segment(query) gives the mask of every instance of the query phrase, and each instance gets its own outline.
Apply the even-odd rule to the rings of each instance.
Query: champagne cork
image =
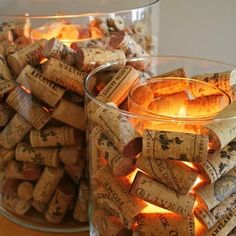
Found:
[[[62,180],[59,184],[49,204],[49,206],[46,212],[45,213],[45,217],[49,222],[56,223],[60,223],[62,220],[72,201],[75,194],[75,188],[74,184],[67,180]]]
[[[76,67],[83,71],[90,71],[94,69],[99,66],[100,66],[109,62],[117,62],[119,66],[124,66],[126,62],[126,58],[125,53],[121,50],[112,50],[96,48],[80,48],[78,52],[75,55],[75,61]]]
[[[21,161],[30,162],[39,165],[43,165],[55,167],[58,167],[60,163],[59,160],[58,156],[59,154],[59,149],[57,148],[35,148],[25,143],[18,143],[17,147],[15,152],[16,160]]]
[[[222,219],[218,220],[218,221],[206,234],[206,236],[223,236],[228,235],[235,226],[236,216],[236,208],[233,208],[228,210],[228,214],[225,215]]]
[[[205,163],[207,156],[208,141],[208,137],[203,135],[187,133],[175,132],[166,131],[150,130],[146,129],[143,134],[143,144],[142,155],[151,157],[159,159],[171,159],[185,161],[195,162],[200,163]]]
[[[99,207],[106,210],[114,216],[117,217],[126,228],[130,229],[135,221],[135,217],[145,206],[145,204],[137,199],[137,198],[130,195],[128,191],[127,184],[120,183],[109,171],[105,166],[97,172],[99,180],[101,184],[94,192],[93,190],[93,195],[98,204]]]
[[[85,130],[85,112],[83,107],[76,105],[76,104],[63,99],[64,100],[61,100],[57,107],[54,110],[52,114],[52,116],[53,118],[58,120],[73,127],[81,130]],[[70,114],[72,115],[67,115]]]
[[[139,72],[130,66],[125,66],[120,69],[110,81],[110,82],[106,84],[104,88],[101,90],[96,98],[100,101],[100,98],[105,98],[107,101],[115,103],[118,107],[128,96],[128,94],[130,89],[139,79]]]
[[[222,202],[232,194],[236,192],[236,167],[235,167],[227,173],[222,176],[217,180],[215,182],[208,185],[202,187],[196,190],[197,193],[205,203],[209,210],[213,208]]]
[[[25,118],[31,125],[37,129],[41,129],[51,118],[51,116],[49,112],[48,112],[35,100],[33,98],[30,94],[25,93],[20,87],[16,87],[10,94],[7,98],[7,104],[14,108],[17,112]]]
[[[20,199],[27,201],[31,200],[33,196],[33,191],[34,187],[32,183],[27,181],[23,181],[25,182],[20,183],[17,189],[17,193]]]
[[[124,176],[128,174],[134,170],[135,160],[137,159],[123,157],[119,152],[114,145],[105,134],[98,126],[97,126],[93,128],[92,134],[94,137],[95,143],[101,154],[106,160],[113,174],[117,176]]]
[[[168,235],[191,236],[195,236],[195,230],[194,221],[192,216],[184,217],[176,214],[170,213],[165,213],[161,214],[157,213],[143,213],[138,216],[138,221],[137,219],[138,226],[136,230],[135,231],[136,235],[163,235]]]
[[[74,146],[70,147],[64,147],[60,148],[58,156],[60,161],[65,164],[69,165],[73,165],[77,163],[80,158],[82,158],[82,151],[77,146],[73,147]]]
[[[31,91],[31,92],[34,96],[48,104],[53,107],[57,104],[62,97],[66,90],[62,88],[50,81],[44,78],[40,72],[31,66],[30,65],[26,65],[24,69],[21,72],[17,79],[17,82],[22,85],[27,89]]]
[[[30,210],[31,206],[31,202],[30,200],[28,201],[20,199],[19,198],[19,202],[18,200],[15,207],[15,210],[16,214],[20,215],[24,215],[26,212]]]
[[[83,180],[80,184],[79,190],[75,206],[74,208],[73,215],[74,220],[78,221],[79,222],[88,222],[89,220],[88,214],[89,200],[89,189],[88,184],[84,181]]]
[[[138,158],[136,165],[139,169],[145,172],[162,183],[166,184],[169,187],[177,192],[181,194],[187,194],[196,181],[197,177],[198,177],[198,173],[183,163],[178,161],[168,160],[163,160],[147,156],[140,155]]]
[[[16,52],[12,54],[8,57],[8,62],[11,68],[16,75],[18,75],[24,67],[27,64],[31,64],[29,65],[35,66],[40,63],[41,60],[43,59],[42,52],[43,47],[46,45],[47,40],[43,39],[40,39],[40,40],[33,43],[26,47],[25,47],[19,51]]]
[[[35,181],[39,179],[41,175],[41,169],[39,165],[33,163],[27,162],[23,162],[22,170],[23,176],[26,180],[28,180]]]
[[[233,168],[236,164],[236,148],[235,150],[236,139],[232,141],[222,149],[221,150],[216,152],[212,155],[208,157],[207,161],[200,166],[200,169],[202,173],[210,183],[212,183],[218,179],[224,174],[226,173]]]
[[[127,33],[123,31],[120,31],[115,33],[110,37],[109,46],[114,49],[119,49],[124,51],[127,57],[145,57],[149,55],[131,36]]]
[[[81,72],[75,68],[66,64],[61,61],[54,58],[50,58],[46,64],[43,70],[43,76],[47,79],[67,89],[75,92],[81,95],[84,95],[84,91],[83,86],[84,80],[88,74]]]
[[[130,193],[134,196],[141,199],[160,207],[177,213],[184,216],[187,216],[191,214],[195,201],[194,196],[192,195],[182,195],[178,194],[165,185],[159,182],[154,180],[145,174],[139,171],[136,175],[131,188]]]
[[[14,179],[25,180],[27,179],[23,176],[22,167],[22,163],[20,162],[14,161],[16,160],[12,160],[10,161],[9,161],[6,167],[5,172],[5,177],[7,178]]]
[[[219,220],[225,216],[228,212],[228,210],[236,207],[236,193],[234,193],[231,195],[218,205],[217,206],[210,210],[206,210],[203,208],[201,208],[195,209],[195,214],[197,217],[199,219],[206,225],[208,229],[209,229],[214,226],[217,222]]]
[[[30,135],[30,142],[33,147],[54,147],[61,146],[66,145],[64,146],[71,145],[75,145],[76,143],[75,130],[71,127],[66,126],[62,127],[55,127],[45,128],[39,131],[37,130],[31,130]]]
[[[64,174],[64,169],[61,167],[56,168],[50,167],[45,167],[45,168],[40,178],[36,184],[36,185],[33,192],[33,196],[34,200],[38,201],[42,203],[48,203],[50,200],[54,192],[58,185]]]
[[[107,136],[113,143],[115,146],[124,157],[133,157],[140,153],[142,148],[142,140],[140,135],[132,126],[128,119],[117,110],[116,111],[117,106],[112,103],[108,103],[111,107],[110,109],[101,107],[97,109],[96,114],[96,118],[97,122]]]
[[[230,90],[232,86],[236,84],[236,70],[231,70],[233,71],[226,71],[222,72],[205,74],[192,76],[191,78],[197,80],[203,81],[213,85],[219,88],[224,91],[225,90]]]
[[[68,47],[60,41],[55,38],[51,38],[46,44],[43,49],[42,51],[42,55],[47,58],[53,57],[59,59],[64,59],[68,54],[72,54],[76,52],[71,48]]]
[[[0,148],[0,166],[3,166],[10,161],[13,160],[14,156],[15,156],[15,152],[14,149],[10,149]]]
[[[103,235],[122,236],[132,236],[132,230],[129,230],[123,226],[117,218],[108,214],[107,212],[99,208],[97,208],[93,210],[92,221],[92,226],[90,230],[95,235]]]
[[[47,208],[47,204],[43,203],[33,200],[31,206],[32,204],[32,207],[38,211],[40,213],[44,213],[45,212]]]

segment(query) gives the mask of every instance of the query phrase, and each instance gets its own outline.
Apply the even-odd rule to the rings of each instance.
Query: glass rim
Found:
[[[0,12],[0,17],[1,17],[9,19],[15,18],[13,19],[52,19],[75,18],[81,18],[90,17],[92,16],[97,17],[107,15],[117,14],[126,13],[135,10],[146,8],[148,8],[154,5],[160,1],[161,0],[152,0],[151,2],[145,5],[146,4],[144,4],[140,6],[128,9],[114,11],[100,12],[91,12],[76,14],[64,14],[66,15],[60,14],[56,15],[56,13],[52,15],[48,14],[49,15],[25,15],[29,13],[26,12],[21,15],[17,14],[16,15],[12,14],[11,15],[7,14],[1,14]]]
[[[190,118],[172,117],[158,116],[150,114],[138,114],[133,112],[122,110],[121,109],[110,106],[105,103],[102,102],[97,99],[91,93],[89,89],[89,83],[90,81],[96,73],[104,69],[118,64],[120,62],[110,62],[96,68],[88,74],[88,75],[84,81],[85,96],[88,96],[90,100],[91,100],[100,106],[106,109],[111,109],[115,110],[124,115],[127,116],[134,118],[145,120],[151,120],[157,122],[168,122],[193,123],[200,123],[205,122],[208,120],[212,122],[219,122],[225,120],[231,120],[236,118],[236,116],[233,116],[221,118],[209,117],[209,119],[202,118]],[[202,58],[189,57],[185,56],[148,56],[146,57],[142,57],[130,58],[126,59],[126,62],[134,62],[146,60],[161,59],[171,59],[188,60],[218,64],[224,65],[229,67],[236,68],[236,65],[229,64],[214,60],[210,60]],[[194,80],[188,77],[184,79]],[[224,92],[225,93],[222,89],[218,89]],[[150,79],[152,78],[151,76]],[[207,82],[202,82],[205,83]]]

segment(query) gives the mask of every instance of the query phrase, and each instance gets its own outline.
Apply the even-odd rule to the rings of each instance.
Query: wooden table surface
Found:
[[[0,236],[89,236],[89,234],[88,232],[78,233],[62,233],[64,234],[58,233],[49,233],[41,232],[24,228],[10,221],[2,216],[0,216]]]

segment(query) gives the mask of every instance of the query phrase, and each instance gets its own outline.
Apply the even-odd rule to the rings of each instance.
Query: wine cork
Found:
[[[208,185],[202,187],[196,190],[197,193],[201,198],[204,202],[208,209],[209,210],[213,208],[219,204],[236,191],[236,169],[235,167],[227,173],[222,176],[217,180],[215,182]]]
[[[91,232],[95,235],[103,235],[122,236],[132,236],[132,230],[129,230],[123,226],[117,218],[108,214],[107,212],[99,208],[95,208],[97,209],[93,209],[92,220],[91,218],[92,223]]]
[[[234,209],[228,209],[228,214],[223,217],[222,219],[218,220],[218,221],[206,234],[206,236],[223,236],[228,235],[233,228],[235,227],[236,213],[236,208],[232,208]]]
[[[114,30],[121,31],[123,31],[125,28],[125,22],[122,16],[119,15],[115,15],[117,16],[107,18],[107,25]]]
[[[35,181],[39,179],[41,175],[41,169],[39,165],[33,163],[27,162],[23,162],[22,170],[23,176],[26,180],[28,180]]]
[[[209,229],[214,226],[217,222],[219,220],[225,216],[228,212],[228,209],[231,209],[236,207],[236,193],[234,193],[231,195],[218,205],[212,209],[211,210],[207,210],[203,208],[199,208],[195,209],[195,212],[194,212],[198,219],[200,219],[207,227]]]
[[[43,203],[33,200],[31,206],[32,204],[32,207],[38,211],[40,213],[44,213],[45,212],[47,208],[47,204]]]
[[[7,98],[7,104],[14,108],[17,112],[25,118],[31,125],[37,129],[41,129],[51,118],[51,116],[49,112],[48,112],[35,100],[33,98],[30,94],[25,93],[20,87],[16,87],[10,94]]]
[[[194,196],[192,195],[182,195],[178,194],[165,185],[159,182],[154,180],[145,174],[139,171],[136,175],[131,188],[130,193],[134,196],[153,204],[166,209],[177,213],[184,216],[187,216],[191,214],[195,201]]]
[[[213,85],[219,88],[224,91],[225,90],[230,90],[231,86],[235,85],[236,83],[236,70],[231,70],[233,71],[226,71],[222,72],[212,73],[205,74],[192,76],[191,78],[197,80],[203,81]]]
[[[0,166],[3,166],[10,161],[13,160],[14,156],[15,156],[15,152],[14,149],[10,149],[0,148]]]
[[[32,183],[27,181],[23,181],[25,182],[20,183],[17,189],[17,193],[20,199],[27,201],[31,200],[33,196],[33,191],[34,187]]]
[[[48,104],[53,107],[57,104],[62,97],[66,90],[62,88],[50,81],[44,78],[40,72],[31,66],[30,65],[26,65],[24,69],[21,72],[17,79],[17,82],[22,85],[27,89],[31,91],[31,92],[34,96]]]
[[[177,192],[181,194],[187,194],[196,181],[197,177],[198,177],[198,173],[183,163],[178,161],[168,160],[163,160],[147,156],[140,155],[138,158],[136,165],[139,169],[145,172],[162,183],[166,184],[169,187]]]
[[[78,52],[75,55],[75,63],[77,68],[84,71],[90,71],[94,69],[99,66],[100,66],[109,62],[117,62],[118,66],[124,66],[126,62],[126,58],[125,53],[121,50],[112,50],[96,48],[80,48]]]
[[[236,227],[227,235],[230,236],[235,236],[236,234]]]
[[[94,192],[93,190],[93,195],[98,204],[102,209],[106,210],[112,214],[112,215],[117,217],[121,221],[123,225],[129,229],[131,228],[135,220],[135,216],[145,207],[144,203],[140,201],[135,197],[131,196],[128,192],[127,186],[122,184],[114,177],[112,175],[107,168],[102,168],[97,172],[101,185]]]
[[[0,193],[2,194],[9,195],[16,194],[19,186],[21,184],[21,180],[17,179],[9,178],[4,178],[1,182],[0,189]]]
[[[58,156],[59,154],[59,149],[57,148],[35,148],[25,143],[18,143],[17,147],[15,152],[16,160],[21,161],[30,162],[39,165],[43,165],[55,167],[58,167],[60,163],[59,160]]]
[[[73,181],[77,184],[79,184],[80,181],[83,175],[85,168],[85,160],[83,159],[79,159],[77,163],[74,165],[67,165],[63,166],[65,167],[66,174],[67,173]]]
[[[15,194],[3,194],[1,197],[1,203],[4,209],[5,209],[11,212],[15,212],[15,208],[17,203],[19,200],[18,196]]]
[[[14,79],[13,78],[10,70],[8,66],[4,56],[0,54],[0,78],[1,82],[5,81],[9,81]]]
[[[56,188],[64,174],[64,169],[61,167],[56,168],[50,167],[45,167],[45,168],[40,178],[36,184],[36,185],[33,192],[33,196],[34,200],[38,201],[42,203],[48,203],[50,200]]]
[[[24,67],[27,64],[31,64],[29,65],[35,66],[40,63],[41,60],[43,59],[42,52],[43,47],[46,45],[47,40],[43,39],[40,39],[40,40],[33,43],[28,46],[21,49],[21,50],[9,55],[8,60],[8,62],[11,68],[16,75],[18,75]]]
[[[125,66],[120,69],[111,80],[108,84],[106,84],[104,88],[101,90],[96,98],[100,101],[100,98],[105,98],[107,101],[115,103],[117,106],[121,104],[128,96],[129,91],[132,86],[139,80],[139,76],[138,71],[133,68],[130,66]]]
[[[16,160],[12,160],[8,162],[5,170],[5,177],[7,178],[14,179],[25,180],[27,179],[23,176],[22,167],[22,163],[20,162],[14,161]]]
[[[71,48],[68,47],[60,41],[55,38],[51,38],[46,44],[43,49],[42,51],[42,55],[47,58],[53,57],[59,59],[64,59],[68,54],[72,54],[76,52]]]
[[[4,104],[0,104],[0,127],[4,127],[9,121],[13,116],[14,112],[12,109]]]
[[[234,148],[235,142],[236,144],[236,139],[232,141],[222,149],[221,150],[216,152],[212,155],[208,157],[207,161],[200,166],[199,166],[202,173],[204,175],[208,182],[212,183],[218,179],[224,174],[226,173],[233,168],[236,164],[236,151]]]
[[[177,160],[195,162],[200,163],[205,163],[207,156],[208,141],[208,137],[203,135],[186,133],[165,131],[151,130],[146,129],[143,134],[143,144],[142,155],[151,157],[159,159],[173,159]]]
[[[79,106],[74,103],[68,101],[64,99],[62,100],[61,100],[57,107],[54,110],[52,114],[52,116],[53,118],[58,120],[73,127],[81,130],[85,130],[85,112],[83,107]],[[72,115],[67,115],[70,114]]]
[[[64,147],[60,148],[58,156],[60,161],[65,164],[69,165],[73,165],[77,163],[80,158],[82,158],[82,152],[79,147],[75,146],[76,147],[71,146],[73,147]]]
[[[178,67],[180,68],[177,68],[173,70],[160,74],[159,74],[156,76],[154,76],[158,78],[165,77],[173,77],[186,78],[187,76],[185,69],[182,67]]]
[[[213,114],[217,113],[224,108],[228,106],[229,102],[229,99],[225,96],[221,94],[219,95],[213,95],[201,97],[195,98],[197,99],[188,100],[186,103],[186,109],[187,115],[191,117],[204,116],[209,116],[210,114],[214,115]]]
[[[84,91],[83,86],[84,80],[88,74],[81,72],[75,68],[66,64],[61,61],[54,58],[50,58],[46,64],[43,70],[43,76],[47,79],[67,89],[75,92],[81,95],[84,95]]]
[[[113,174],[117,176],[124,176],[128,174],[134,170],[135,160],[137,159],[123,157],[119,152],[114,145],[105,134],[98,126],[95,126],[92,132],[93,137],[94,135],[95,144],[101,153],[101,154],[106,160]]]
[[[72,201],[75,194],[75,188],[74,184],[67,180],[62,180],[59,184],[54,195],[49,204],[49,207],[45,213],[45,217],[49,222],[56,223],[60,223],[62,220],[65,214],[68,209],[71,202]]]
[[[140,153],[141,152],[142,144],[142,140],[140,135],[132,126],[128,119],[117,110],[116,111],[117,106],[112,103],[108,103],[111,107],[110,109],[101,107],[96,110],[96,118],[97,122],[102,129],[110,140],[112,141],[115,146],[124,157],[133,157]]]
[[[168,235],[191,236],[195,236],[195,230],[194,221],[192,216],[184,217],[176,214],[170,213],[165,213],[161,214],[157,213],[143,213],[138,216],[137,222],[138,224],[137,230],[136,228],[134,235]]]
[[[73,219],[79,222],[88,222],[89,218],[88,216],[89,198],[89,189],[88,184],[84,181],[83,180],[80,184],[79,190],[76,202],[73,213]]]
[[[0,42],[5,41],[5,40],[12,41],[13,39],[13,35],[11,31],[6,29],[0,32]]]
[[[62,127],[55,127],[45,128],[39,131],[37,130],[31,130],[30,135],[30,142],[33,147],[54,147],[61,146],[66,145],[64,146],[71,145],[75,145],[76,143],[75,130],[71,127],[66,126]]]
[[[30,200],[28,201],[20,199],[19,198],[19,202],[18,200],[15,207],[15,212],[19,215],[24,215],[31,207],[31,202]]]

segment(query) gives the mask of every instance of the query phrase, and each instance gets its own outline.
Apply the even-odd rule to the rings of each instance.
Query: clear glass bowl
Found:
[[[202,192],[202,188],[211,188],[221,176],[234,167],[235,163],[217,163],[214,159],[219,160],[219,156],[212,159],[207,159],[212,155],[217,155],[218,151],[226,147],[236,136],[234,131],[236,115],[232,106],[235,99],[235,66],[209,60],[181,57],[152,57],[128,59],[126,66],[117,68],[114,63],[107,64],[95,69],[87,78],[85,82],[87,125],[87,143],[90,172],[91,204],[90,221],[90,235],[108,235],[115,232],[119,235],[141,235],[142,233],[150,235],[169,235],[171,229],[179,235],[205,235],[207,228],[202,219],[198,220],[194,215],[198,209],[209,211],[206,206],[209,200]],[[221,222],[217,223],[208,231],[213,232]],[[220,217],[225,217],[227,210]],[[228,167],[222,169],[222,164]],[[226,193],[231,190],[226,188]]]
[[[44,46],[44,40],[41,46],[42,39],[49,39],[55,38],[64,44],[59,49],[63,52],[63,62],[71,67],[63,69],[68,70],[73,70],[75,74],[77,70],[73,67],[74,57],[70,61],[71,51],[74,56],[74,51],[68,47],[73,43],[76,51],[82,46],[75,43],[84,43],[83,47],[89,48],[95,45],[91,42],[97,39],[105,42],[114,32],[118,35],[126,35],[138,49],[141,54],[144,52],[140,49],[144,48],[147,53],[157,53],[159,26],[159,0],[146,1],[142,0],[135,1],[114,1],[103,0],[95,2],[91,1],[60,0],[28,1],[9,0],[2,3],[0,9],[0,52],[5,58],[9,65],[13,80],[17,79],[18,75],[27,63],[31,64],[39,72],[43,72],[46,59],[37,56],[37,49],[35,49],[35,53],[32,57],[31,51],[25,54],[23,65],[21,59],[8,59],[13,55],[19,51],[23,51],[35,43],[40,42],[40,47]],[[67,214],[61,222],[57,224],[51,223],[44,219],[44,214],[38,213],[31,207],[29,211],[22,215],[17,214],[3,206],[3,198],[1,198],[0,205],[0,213],[9,219],[23,226],[43,231],[54,232],[77,232],[89,229],[88,223],[82,223],[74,221],[71,213]],[[23,85],[20,81],[16,88],[27,97],[28,102],[23,113],[26,118],[26,125],[30,115],[31,94],[36,102],[43,106],[44,112],[52,114],[55,109],[59,107],[58,104],[65,100],[70,102],[71,107],[78,111],[78,106],[83,108],[83,96],[73,91],[65,85],[60,84],[58,85],[66,89],[66,95],[61,97],[55,104],[47,104],[46,90],[33,88],[28,84]],[[60,115],[64,117],[62,122],[55,122],[56,117],[48,126],[62,126],[71,122],[77,127],[79,119],[68,106],[66,110],[62,109]],[[30,136],[28,132],[24,138],[11,145],[14,154],[16,149],[22,140],[31,145]],[[15,89],[16,83],[10,83],[11,88],[4,93],[1,102],[5,104],[6,97]],[[1,171],[5,174],[6,167],[9,163],[5,160],[1,166]],[[9,114],[10,119],[15,114],[15,110],[20,111],[15,107]],[[5,132],[5,128],[9,122],[1,127],[1,135]],[[73,168],[75,177],[81,169],[78,166],[79,170]],[[87,179],[86,171],[84,167],[83,179]],[[83,121],[84,114],[82,111],[81,118]],[[62,60],[54,55],[49,56]],[[64,60],[69,55],[69,61]],[[52,82],[56,87],[57,82]],[[76,181],[76,187],[80,186]],[[134,56],[128,54],[128,51],[126,56]],[[32,181],[35,187],[36,182]],[[23,119],[18,117],[18,121]],[[8,143],[3,144],[7,147]]]

